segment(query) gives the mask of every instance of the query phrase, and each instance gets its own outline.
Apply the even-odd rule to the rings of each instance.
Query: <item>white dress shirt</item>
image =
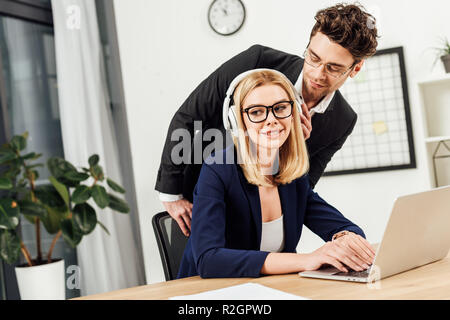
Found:
[[[309,110],[311,116],[312,116],[316,113],[324,113],[328,107],[333,98],[335,94],[335,90],[327,95],[314,107]],[[295,82],[295,87],[297,91],[300,95],[303,101],[303,70],[302,70],[298,79],[296,83]]]

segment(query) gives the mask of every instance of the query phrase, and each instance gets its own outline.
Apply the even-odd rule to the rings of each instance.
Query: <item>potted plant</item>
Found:
[[[440,58],[444,65],[444,70],[445,68],[446,73],[450,73],[450,45],[449,41],[446,37],[445,39],[442,39],[442,43],[441,47],[438,47],[434,48],[437,54],[437,56],[435,62],[436,63],[439,58]]]
[[[47,167],[51,174],[48,185],[35,185],[39,175],[38,168],[45,165],[33,162],[43,155],[33,152],[22,154],[26,147],[28,133],[12,137],[11,141],[0,147],[0,165],[2,169],[0,176],[0,189],[3,190],[0,200],[0,257],[9,264],[15,263],[22,253],[27,263],[16,267],[16,273],[21,299],[65,299],[65,282],[64,261],[60,259],[53,259],[52,255],[55,244],[61,236],[73,249],[79,244],[83,237],[91,233],[98,225],[109,234],[108,230],[97,218],[96,209],[88,203],[92,198],[91,202],[101,209],[108,207],[114,211],[122,213],[129,213],[129,207],[126,201],[108,192],[104,185],[105,181],[111,190],[122,194],[126,192],[121,186],[105,176],[102,168],[99,164],[99,155],[92,155],[88,160],[89,166],[78,169],[69,162],[61,158],[56,157],[50,158],[47,162]],[[33,258],[21,238],[17,229],[23,217],[35,226],[37,255]],[[41,223],[49,234],[55,235],[45,257],[41,244]]]

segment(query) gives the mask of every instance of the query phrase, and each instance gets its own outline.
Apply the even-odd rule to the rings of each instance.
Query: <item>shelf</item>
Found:
[[[422,112],[424,128],[424,135],[423,140],[426,146],[427,170],[428,168],[430,186],[435,187],[446,185],[450,185],[450,157],[441,152],[443,147],[448,150],[450,138],[450,73],[429,77],[417,82],[417,86],[422,107]]]
[[[431,137],[425,138],[425,142],[428,143],[430,143],[442,141],[446,141],[450,140],[450,136],[438,136],[434,137]]]
[[[419,83],[419,92],[421,99],[425,124],[425,136],[430,138],[439,137],[446,137],[450,136],[450,127],[449,123],[450,115],[450,74],[446,74],[445,76],[437,77],[426,80]]]
[[[437,84],[441,82],[443,82],[450,81],[450,73],[447,73],[442,75],[430,77],[430,78],[422,80],[417,82],[420,86],[433,84]]]

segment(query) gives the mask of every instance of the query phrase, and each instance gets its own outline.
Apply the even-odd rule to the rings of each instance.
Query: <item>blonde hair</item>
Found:
[[[248,182],[260,186],[270,187],[274,185],[289,183],[305,174],[309,169],[309,162],[307,149],[303,134],[299,112],[296,97],[295,88],[287,77],[277,71],[267,70],[262,71],[256,71],[243,79],[237,87],[233,96],[238,126],[238,134],[234,138],[234,143],[238,152],[240,159],[239,163]],[[292,110],[292,117],[293,121],[291,127],[288,137],[279,150],[279,170],[272,180],[261,173],[261,167],[256,155],[250,150],[251,144],[243,119],[243,114],[241,110],[242,103],[250,92],[254,89],[264,85],[278,85],[283,89],[294,103]]]

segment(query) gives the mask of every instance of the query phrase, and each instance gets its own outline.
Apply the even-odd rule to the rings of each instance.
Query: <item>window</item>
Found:
[[[1,98],[0,121],[0,143],[3,143],[14,135],[29,131],[27,150],[43,154],[39,162],[44,163],[50,157],[55,156],[64,157],[59,114],[55,51],[53,29],[51,20],[45,20],[46,15],[51,17],[50,0],[30,0],[10,1],[0,0],[0,94]],[[0,290],[3,299],[19,299],[14,270],[14,266],[10,266],[2,262],[3,269],[0,276]],[[65,244],[61,236],[54,249],[53,257],[64,257],[67,266],[77,264],[76,251]],[[23,241],[34,258],[36,254],[34,225],[22,218],[21,231]],[[54,236],[46,233],[45,228],[41,225],[41,238],[43,255],[48,249]],[[49,173],[41,169],[38,184],[46,184]],[[79,290],[66,290],[66,298],[79,297]],[[22,255],[21,260],[17,265],[25,262]]]

